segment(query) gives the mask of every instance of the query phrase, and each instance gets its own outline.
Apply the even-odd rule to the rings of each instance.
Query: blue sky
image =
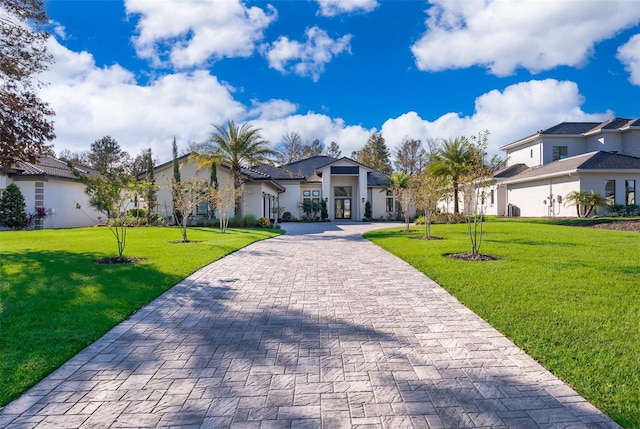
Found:
[[[372,132],[382,132],[391,150],[407,137],[424,140],[470,135],[489,129],[491,150],[562,121],[599,121],[615,116],[640,118],[640,9],[634,1],[509,1],[281,0],[268,2],[229,0],[45,0],[54,36],[49,47],[57,62],[41,78],[50,83],[41,93],[57,113],[55,150],[87,150],[92,142],[108,133],[133,155],[150,146],[161,161],[169,160],[172,137],[176,137],[181,148],[205,139],[215,123],[247,121],[262,129],[264,137],[276,145],[285,132],[297,132],[307,140],[338,141],[345,156],[362,147]]]

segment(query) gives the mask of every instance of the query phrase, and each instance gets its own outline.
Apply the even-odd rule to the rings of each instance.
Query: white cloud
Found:
[[[584,64],[592,53],[595,43],[612,37],[621,30],[632,26],[640,22],[640,8],[627,1],[594,0],[581,2],[569,1],[547,1],[542,3],[536,0],[513,1],[501,0],[471,1],[430,0],[431,6],[427,11],[426,32],[411,48],[419,69],[426,71],[440,71],[450,69],[465,68],[478,65],[488,68],[492,74],[500,76],[512,74],[516,68],[521,67],[535,73],[562,65],[579,66]]]
[[[489,133],[490,153],[499,153],[499,147],[564,121],[601,121],[614,115],[611,111],[593,114],[586,113],[580,107],[585,101],[574,82],[548,79],[540,81],[536,80],[515,84],[506,88],[501,92],[495,89],[476,98],[474,113],[470,116],[461,116],[455,113],[448,113],[431,122],[420,118],[416,112],[408,112],[396,118],[387,120],[383,125],[381,131],[390,149],[397,146],[405,136],[423,140],[430,138],[451,138],[461,135],[471,136],[488,129]]]
[[[138,36],[134,38],[134,45],[139,56],[150,60],[156,65],[163,65],[168,59],[175,68],[186,68],[203,64],[211,60],[234,57],[249,57],[254,51],[257,43],[262,40],[264,30],[278,17],[274,7],[268,6],[266,11],[256,6],[247,7],[239,0],[211,1],[190,1],[168,0],[159,1],[139,0],[125,0],[126,11],[130,15],[141,15],[137,27]]]
[[[151,147],[161,160],[170,158],[171,142],[174,135],[184,148],[189,141],[201,141],[211,132],[211,123],[223,123],[229,118],[242,118],[246,111],[245,106],[234,100],[231,90],[205,71],[167,75],[157,79],[146,85],[138,85],[132,73],[117,65],[104,68],[97,67],[92,56],[85,52],[75,53],[58,44],[53,38],[49,40],[49,50],[57,60],[41,79],[51,83],[41,90],[41,97],[50,104],[56,113],[54,118],[56,131],[55,150],[69,149],[73,151],[87,151],[91,143],[105,135],[112,135],[130,154],[137,154],[142,148]]]
[[[369,13],[379,6],[379,3],[375,0],[317,0],[319,4],[320,8],[319,14],[323,16],[332,17],[340,14],[358,12]]]
[[[275,145],[282,140],[282,135],[291,132],[295,132],[301,135],[303,141],[308,142],[318,139],[326,145],[333,141],[337,142],[341,146],[343,156],[349,156],[353,150],[359,150],[367,141],[372,131],[359,126],[347,126],[343,120],[339,118],[335,119],[325,115],[309,112],[310,113],[284,116],[280,118],[259,119],[251,121],[254,126],[261,128],[263,137]]]
[[[640,34],[637,34],[629,39],[627,43],[619,47],[617,54],[617,58],[625,65],[625,69],[630,73],[630,82],[634,85],[640,86]]]
[[[310,77],[317,82],[324,69],[325,65],[335,56],[344,52],[350,53],[350,42],[352,35],[348,34],[334,40],[323,30],[315,26],[304,31],[307,39],[304,43],[291,40],[283,35],[270,45],[263,45],[262,49],[268,60],[270,67],[284,73],[289,69],[299,76]]]
[[[170,159],[171,141],[175,135],[182,150],[191,142],[203,141],[212,130],[212,124],[224,124],[228,118],[239,122],[250,121],[252,125],[262,129],[263,136],[274,144],[278,143],[285,132],[298,132],[306,142],[318,139],[326,144],[335,141],[341,146],[343,155],[350,156],[351,152],[362,148],[372,132],[377,130],[346,124],[342,119],[312,112],[297,114],[297,107],[292,101],[277,99],[264,101],[256,100],[249,107],[234,99],[234,90],[205,71],[166,75],[143,85],[139,84],[132,73],[118,65],[99,68],[90,54],[72,52],[51,38],[49,48],[56,60],[52,67],[42,78],[52,84],[42,89],[41,96],[56,110],[55,125],[57,137],[54,143],[56,151],[67,149],[74,151],[88,150],[91,143],[105,135],[112,135],[126,151],[134,155],[149,146],[162,162]],[[575,82],[548,79],[521,83],[480,95],[475,102],[475,111],[469,116],[447,113],[432,121],[424,119],[412,111],[386,121],[381,129],[389,147],[393,148],[406,136],[421,139],[454,137],[460,135],[473,135],[486,129],[490,130],[491,150],[495,153],[498,147],[562,121],[598,121],[612,116],[612,112],[588,114],[579,107],[585,102]]]

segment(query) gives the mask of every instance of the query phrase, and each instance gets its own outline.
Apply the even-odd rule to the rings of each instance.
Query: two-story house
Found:
[[[507,166],[494,176],[494,186],[486,213],[504,216],[525,216],[529,217],[552,216],[576,216],[575,206],[565,206],[564,201],[566,195],[576,190],[596,191],[613,203],[627,205],[640,203],[636,198],[636,187],[640,182],[640,119],[615,118],[604,122],[564,122],[508,144],[499,148],[506,152]]]

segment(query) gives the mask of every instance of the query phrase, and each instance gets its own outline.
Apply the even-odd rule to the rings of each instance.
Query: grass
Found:
[[[0,406],[4,406],[109,330],[168,289],[198,269],[253,242],[275,236],[278,232],[270,230],[230,229],[228,234],[220,234],[217,230],[205,228],[189,228],[189,238],[194,242],[174,244],[169,242],[182,238],[177,228],[129,228],[125,256],[147,258],[142,263],[113,265],[95,264],[94,260],[117,255],[115,239],[106,228],[80,228],[82,229],[0,232]]]
[[[432,225],[432,234],[445,240],[416,240],[411,238],[423,235],[423,228],[413,234],[399,233],[400,228],[369,232],[365,237],[408,262],[438,283],[547,368],[574,388],[596,406],[624,427],[640,428],[640,286],[640,233],[546,224],[542,221],[517,221],[500,220],[487,222],[481,252],[503,258],[495,261],[461,261],[444,257],[447,253],[469,252],[470,245],[465,225]]]

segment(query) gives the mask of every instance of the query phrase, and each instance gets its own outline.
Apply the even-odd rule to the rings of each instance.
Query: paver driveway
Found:
[[[369,428],[486,427],[536,428],[541,427],[618,427],[614,423],[424,275],[361,237],[362,232],[385,225],[291,224],[286,235],[252,245],[198,271],[99,340],[0,413],[0,427],[119,427],[314,428],[365,427]]]

